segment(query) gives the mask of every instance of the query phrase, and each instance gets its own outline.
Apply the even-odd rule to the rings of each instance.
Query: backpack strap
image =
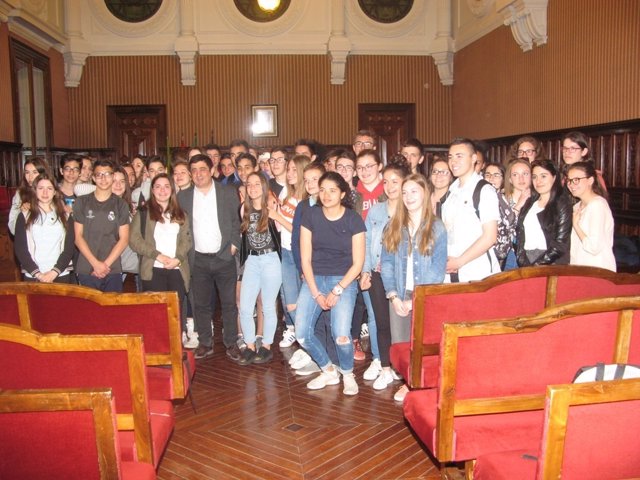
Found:
[[[473,192],[472,197],[473,204],[477,218],[480,220],[479,206],[480,202],[481,192],[485,185],[491,185],[487,180],[481,179],[476,185]],[[491,257],[489,251],[487,251],[486,254],[489,261],[490,266],[492,266]]]
[[[472,196],[473,204],[477,217],[480,219],[479,207],[482,188],[486,185],[491,185],[487,180],[481,179],[477,184],[475,188]]]

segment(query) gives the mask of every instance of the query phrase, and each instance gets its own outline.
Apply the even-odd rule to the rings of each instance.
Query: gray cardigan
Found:
[[[151,219],[147,210],[146,215],[145,239],[142,236],[140,223],[142,218],[139,210],[134,217],[131,224],[129,244],[132,250],[141,255],[140,264],[140,279],[147,281],[152,279],[153,271],[153,265],[157,256],[161,253],[157,250],[153,233],[155,230],[156,222]],[[190,271],[188,259],[188,254],[192,247],[192,240],[188,217],[186,218],[184,224],[180,226],[177,239],[176,256],[181,262],[179,269],[185,285],[185,288],[188,292],[190,284]]]

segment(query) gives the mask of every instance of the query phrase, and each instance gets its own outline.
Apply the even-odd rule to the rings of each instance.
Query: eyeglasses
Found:
[[[528,149],[524,150],[520,149],[517,151],[518,156],[526,155],[527,156],[531,155],[537,151],[534,149]]]
[[[352,145],[355,147],[364,147],[365,149],[369,149],[373,147],[373,143],[368,141],[357,141]]]
[[[359,172],[365,171],[369,171],[378,166],[378,164],[377,163],[374,163],[370,164],[361,166],[357,166],[356,169]]]
[[[76,172],[76,173],[80,171],[80,168],[76,167],[65,167],[64,166],[63,171],[67,173],[72,172]]]
[[[580,147],[571,146],[567,147],[563,146],[562,149],[563,152],[569,152],[573,153],[577,151],[582,150],[582,148]]]
[[[589,178],[590,177],[575,177],[573,178],[567,178],[567,184],[570,185],[577,185],[579,184],[581,180]]]
[[[438,170],[434,169],[431,171],[431,175],[438,176],[445,176],[445,177],[450,175],[450,171],[448,170]]]
[[[488,172],[484,174],[484,178],[486,179],[495,178],[502,178],[503,176],[501,172],[489,173]]]
[[[286,159],[284,158],[286,157],[281,157],[275,158],[277,157],[273,157],[269,159],[269,163],[272,164],[280,163],[284,163]]]
[[[99,173],[95,173],[94,176],[97,179],[106,179],[110,178],[113,174],[113,172],[103,172]]]
[[[354,167],[350,165],[338,165],[335,167],[337,171],[342,172],[340,171],[348,172],[352,172],[354,169]]]

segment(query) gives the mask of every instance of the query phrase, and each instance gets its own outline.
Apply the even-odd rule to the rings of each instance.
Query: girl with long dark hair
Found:
[[[187,216],[178,203],[173,183],[167,173],[160,173],[152,180],[149,200],[144,208],[138,210],[132,220],[129,244],[132,250],[141,255],[140,268],[140,275],[143,291],[177,291],[181,305],[186,292],[189,288],[190,273],[188,261],[188,255],[192,242]]]
[[[72,283],[72,266],[71,262],[74,252],[74,235],[72,223],[68,221],[62,194],[57,188],[55,180],[52,176],[44,173],[35,178],[30,196],[25,198],[23,204],[29,204],[29,209],[20,213],[16,221],[14,250],[20,264],[24,281],[37,281],[45,283]]]
[[[552,160],[536,160],[531,164],[532,170],[532,183],[534,190],[521,209],[518,218],[516,240],[516,254],[519,267],[534,265],[569,264],[569,258],[572,222],[572,201],[566,190],[562,186],[560,173]]]
[[[240,322],[247,348],[242,350],[238,364],[243,365],[269,363],[273,357],[271,349],[277,326],[276,300],[282,283],[282,275],[280,255],[280,237],[274,221],[270,217],[270,211],[268,207],[269,189],[267,181],[263,174],[256,172],[248,174],[245,182],[246,190],[241,228],[242,238],[240,253],[240,263],[244,268],[240,292],[239,310]],[[261,295],[264,320],[264,331],[262,341],[259,348],[256,344],[256,328],[253,315],[258,295]]]

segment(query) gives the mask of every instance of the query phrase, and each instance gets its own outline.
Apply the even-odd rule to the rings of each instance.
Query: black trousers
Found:
[[[179,269],[168,270],[168,269],[153,267],[152,280],[142,280],[142,291],[147,292],[154,292],[173,291],[177,292],[179,300],[181,322],[182,324],[182,313],[185,307],[184,302],[186,291],[183,279]]]
[[[217,256],[206,255],[196,252],[191,274],[191,291],[193,298],[194,321],[200,344],[207,346],[213,346],[212,319],[214,310],[212,306],[215,296],[216,287],[221,307],[223,330],[223,342],[227,349],[236,343],[238,331],[238,311],[236,301],[236,288],[237,272],[235,259],[222,260]]]

